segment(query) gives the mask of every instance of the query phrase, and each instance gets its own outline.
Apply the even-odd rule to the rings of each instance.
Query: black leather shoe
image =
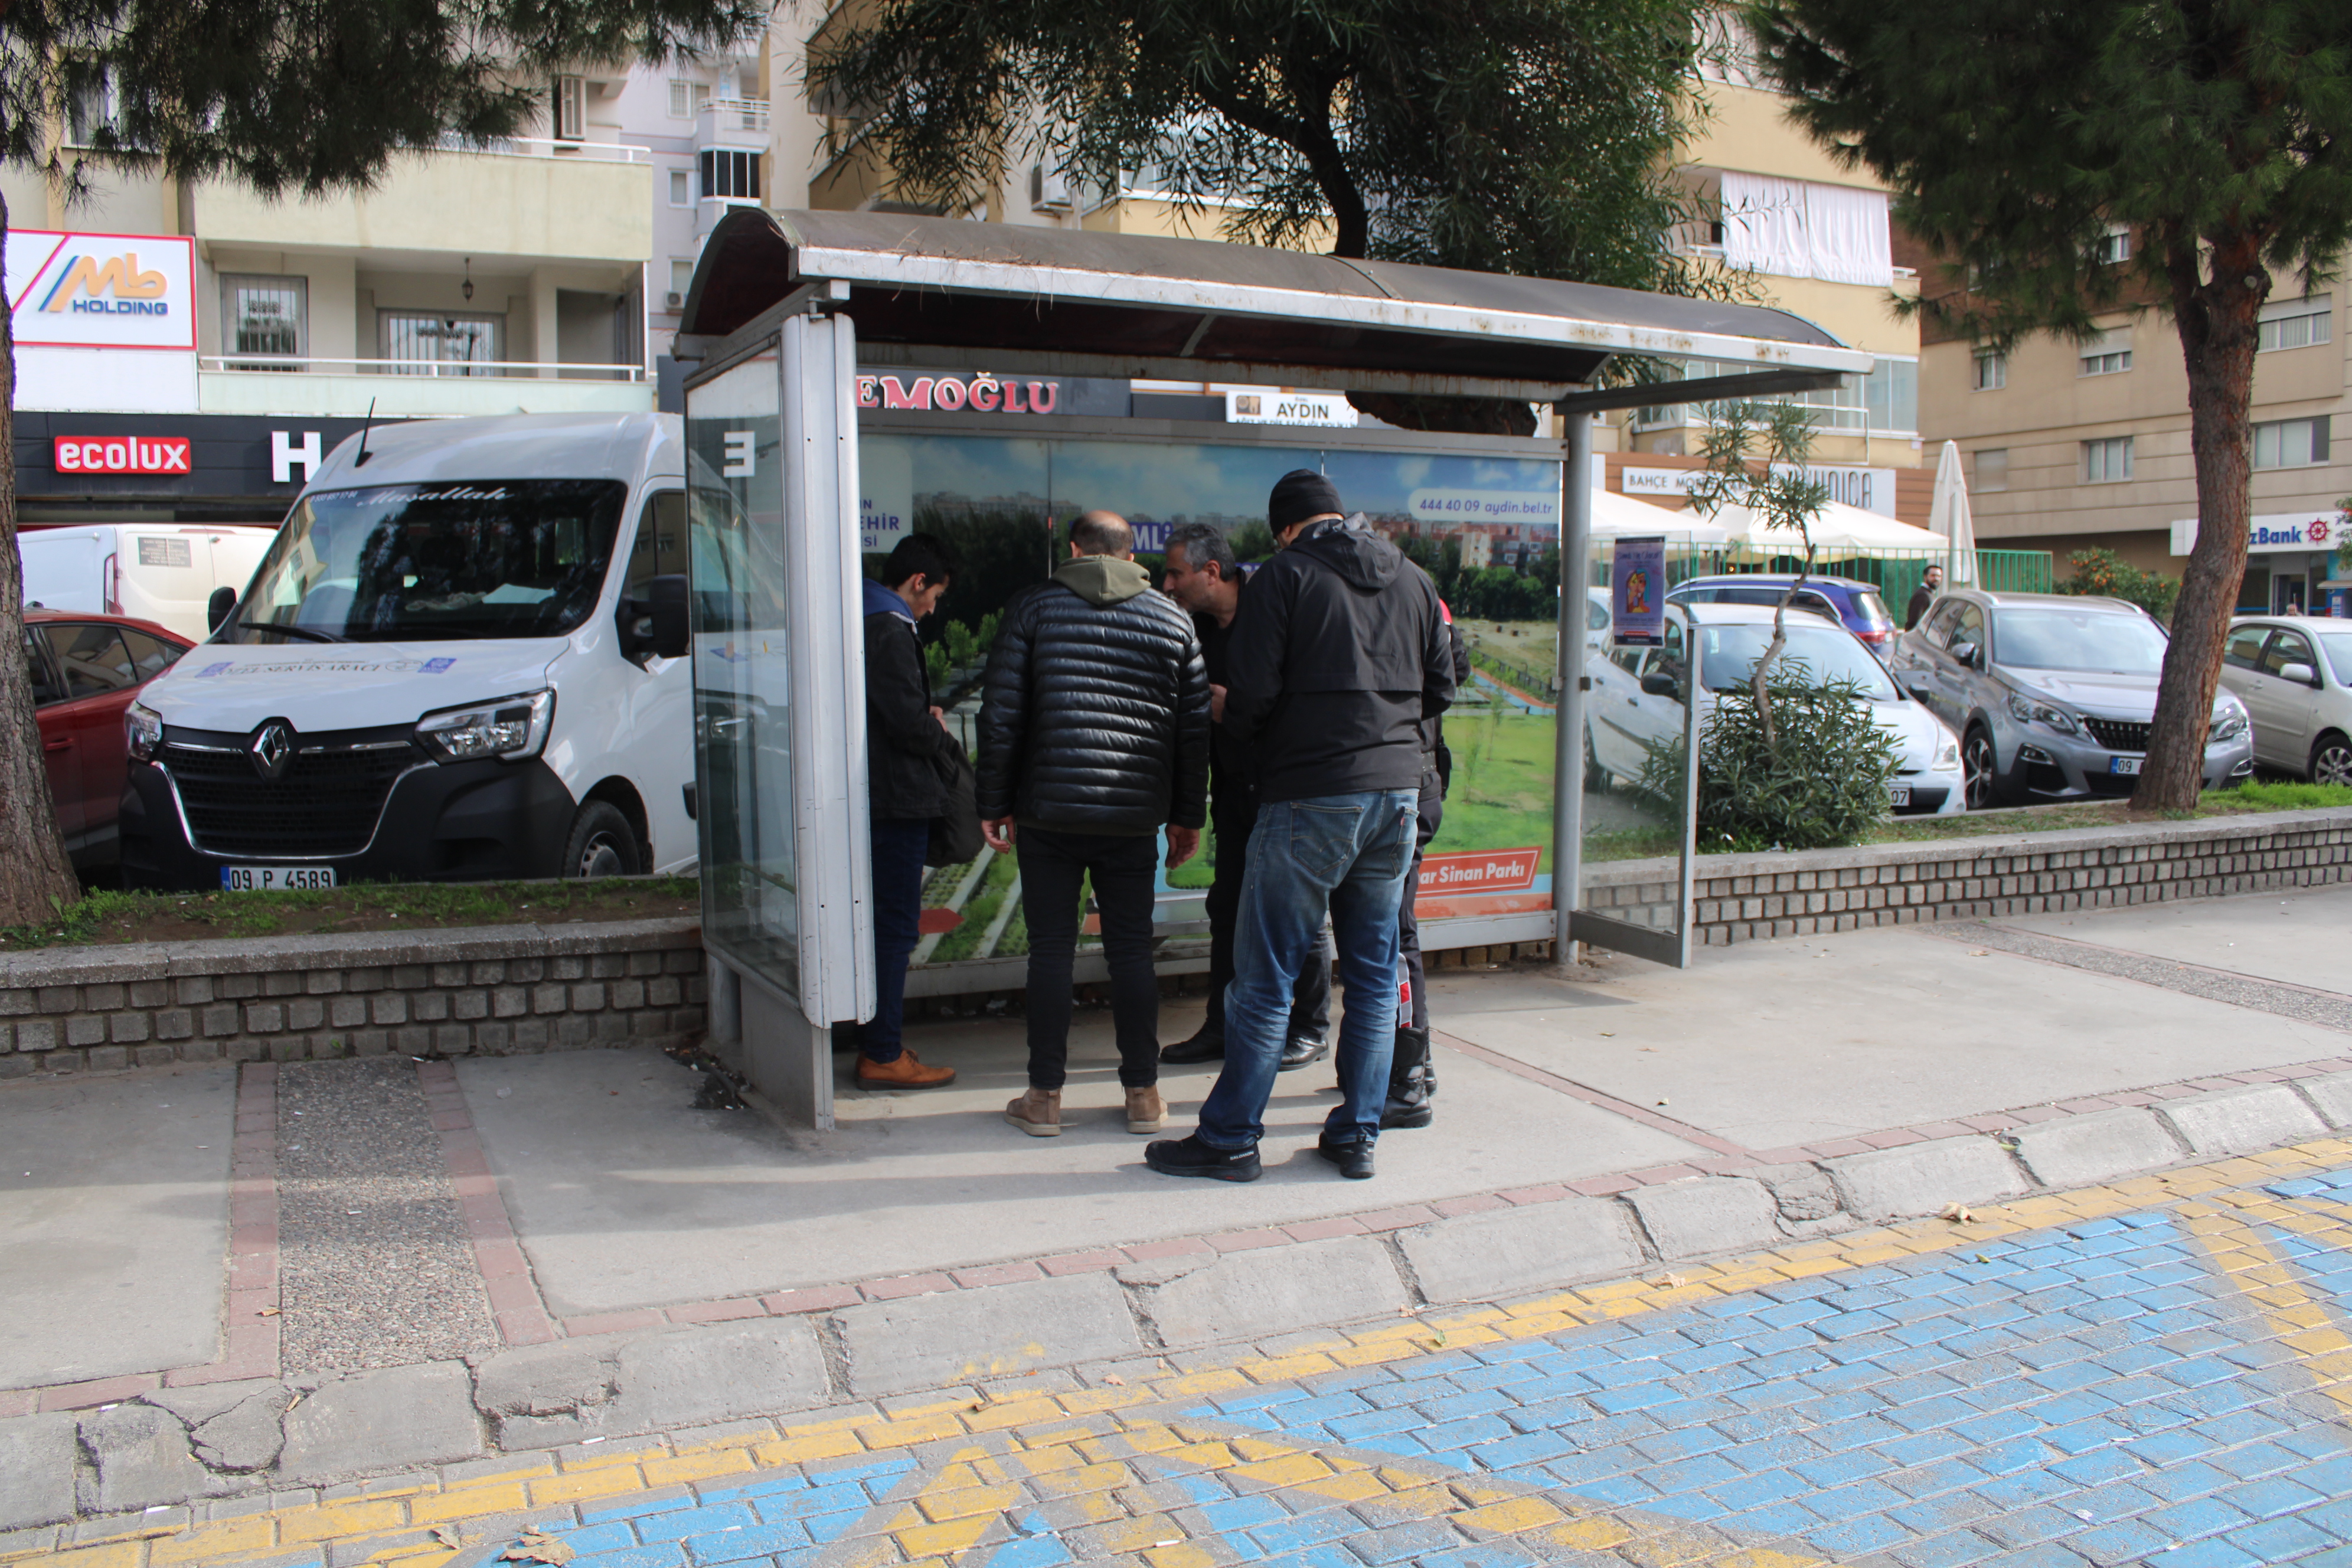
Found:
[[[1327,1040],[1305,1036],[1295,1036],[1286,1041],[1279,1059],[1277,1071],[1286,1072],[1306,1067],[1322,1058],[1330,1048]]]
[[[1159,1058],[1163,1064],[1188,1065],[1220,1059],[1225,1055],[1225,1040],[1223,1032],[1213,1032],[1205,1026],[1189,1039],[1162,1047]]]
[[[1233,1182],[1252,1182],[1263,1173],[1256,1147],[1232,1152],[1205,1144],[1195,1135],[1181,1140],[1154,1142],[1146,1147],[1145,1159],[1150,1169],[1170,1176],[1207,1178]]]
[[[1372,1141],[1366,1139],[1333,1140],[1327,1134],[1319,1138],[1315,1151],[1319,1156],[1337,1165],[1344,1177],[1353,1180],[1370,1179],[1375,1173]]]
[[[1407,1026],[1397,1029],[1391,1073],[1381,1124],[1383,1129],[1424,1128],[1433,1121],[1433,1109],[1430,1102],[1435,1088],[1429,1063],[1429,1031]]]

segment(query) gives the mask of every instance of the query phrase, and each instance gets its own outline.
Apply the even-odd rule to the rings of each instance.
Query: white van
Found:
[[[18,533],[26,606],[87,614],[123,615],[158,624],[188,638],[200,639],[207,634],[206,605],[217,586],[244,587],[277,531],[271,525],[104,522],[23,528]]]
[[[143,691],[125,717],[132,763],[121,816],[123,873],[129,886],[247,889],[331,887],[339,882],[609,875],[683,868],[694,862],[683,426],[675,415],[509,416],[424,422],[377,429],[341,443],[306,486],[248,585],[211,637]]]

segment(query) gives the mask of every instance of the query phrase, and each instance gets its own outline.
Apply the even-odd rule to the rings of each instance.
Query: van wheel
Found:
[[[1609,793],[1612,776],[1599,764],[1595,752],[1591,730],[1587,727],[1583,735],[1583,786],[1586,793],[1597,795]]]
[[[587,879],[639,874],[642,869],[642,856],[633,829],[625,816],[614,806],[603,801],[592,801],[583,805],[574,818],[562,861],[562,876]]]
[[[2323,784],[2352,785],[2352,743],[2342,734],[2331,731],[2322,737],[2315,748],[2310,760],[2310,774],[2313,782]]]

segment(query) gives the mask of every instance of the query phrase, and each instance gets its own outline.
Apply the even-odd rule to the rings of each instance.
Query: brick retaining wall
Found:
[[[1694,942],[1717,944],[1919,921],[2050,912],[2308,886],[2352,879],[2352,812],[2333,809],[1825,850],[1701,857],[1694,871]],[[1588,908],[1638,923],[1669,923],[1675,860],[1642,860],[1587,867]]]
[[[388,1054],[509,1054],[672,1038],[703,1026],[706,986],[698,920],[675,918],[623,922],[480,927],[430,932],[383,932],[54,949],[0,956],[0,1078],[193,1060],[278,1060]]]

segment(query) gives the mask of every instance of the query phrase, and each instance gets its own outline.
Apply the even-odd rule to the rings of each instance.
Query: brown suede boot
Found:
[[[1033,1137],[1059,1136],[1061,1091],[1038,1089],[1033,1087],[1008,1104],[1005,1114],[1008,1121]]]
[[[1163,1100],[1156,1086],[1125,1089],[1125,1110],[1128,1131],[1139,1134],[1156,1132],[1161,1131],[1165,1111]]]
[[[956,1070],[950,1068],[926,1067],[911,1049],[902,1049],[900,1056],[889,1063],[878,1063],[860,1055],[855,1075],[860,1087],[874,1089],[924,1089],[942,1086],[955,1081]]]

